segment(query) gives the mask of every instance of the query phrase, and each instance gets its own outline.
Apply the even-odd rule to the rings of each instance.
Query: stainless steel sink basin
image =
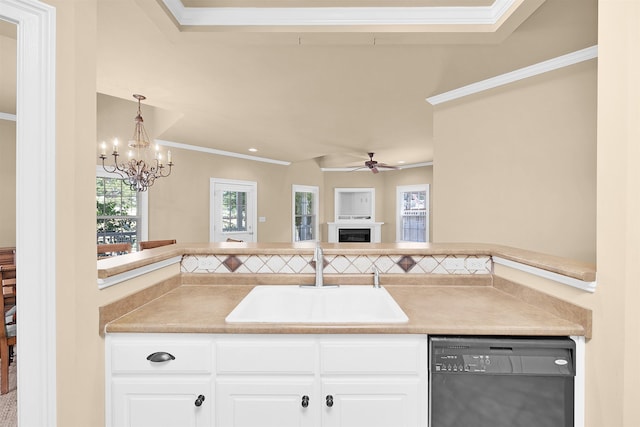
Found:
[[[408,318],[386,289],[367,286],[347,286],[318,288],[314,287],[284,286],[257,286],[242,300],[226,318],[227,323],[403,323],[408,322]]]

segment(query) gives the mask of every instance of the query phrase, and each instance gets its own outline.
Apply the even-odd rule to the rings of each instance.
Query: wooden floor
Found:
[[[17,377],[16,373],[17,359],[17,354],[14,358],[14,362],[9,366],[9,392],[4,395],[0,395],[0,426],[5,427],[17,427]]]

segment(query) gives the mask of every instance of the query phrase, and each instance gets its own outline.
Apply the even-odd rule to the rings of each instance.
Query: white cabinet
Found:
[[[212,426],[213,393],[212,368],[213,360],[211,338],[202,336],[167,334],[109,334],[106,339],[106,425],[116,427],[191,427]]]
[[[351,378],[339,379],[322,379],[322,396],[326,400],[322,402],[322,427],[351,427],[355,426],[378,427],[396,427],[425,426],[424,419],[421,415],[419,398],[425,394],[421,392],[421,382],[417,379],[379,378]]]
[[[274,376],[269,378],[248,378],[236,377],[219,379],[216,384],[216,418],[218,426],[249,427],[317,427],[319,421],[313,405],[317,403],[312,401],[310,396],[317,395],[313,392],[315,380],[313,377],[305,378],[294,378]]]
[[[207,401],[206,397],[211,397],[211,384],[208,379],[136,378],[118,379],[113,380],[111,387],[112,408],[110,425],[126,427],[192,427],[211,426],[211,413],[210,408],[214,402]]]
[[[343,427],[415,427],[426,425],[426,369],[426,336],[388,335],[341,335],[279,336],[228,336],[216,344],[218,359],[216,377],[216,418],[220,427],[286,426]]]
[[[148,334],[109,334],[107,338],[107,426],[177,426],[260,427],[412,427],[427,426],[427,337],[423,335],[224,335]],[[146,357],[156,352],[166,352],[175,357],[165,362],[149,362]],[[205,400],[196,405],[199,396]]]
[[[426,338],[419,336],[396,336],[360,336],[356,339],[352,336],[333,336],[320,339],[320,370],[322,405],[322,427],[409,427],[426,426],[426,367],[427,361]]]
[[[317,404],[316,380],[315,375],[317,368],[317,344],[315,339],[299,336],[291,338],[279,335],[229,335],[216,339],[216,425],[228,427],[318,427]]]

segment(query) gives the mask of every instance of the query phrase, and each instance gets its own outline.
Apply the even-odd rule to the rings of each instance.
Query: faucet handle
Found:
[[[374,288],[380,288],[379,272],[378,268],[374,265],[372,268],[373,273],[374,277],[374,281],[373,284]]]
[[[317,262],[319,261],[323,261],[323,252],[322,247],[321,247],[319,242],[317,242],[314,251],[313,259],[312,260]]]

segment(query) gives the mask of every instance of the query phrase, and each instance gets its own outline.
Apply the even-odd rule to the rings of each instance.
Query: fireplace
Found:
[[[381,230],[382,222],[362,221],[342,221],[340,222],[328,222],[328,243],[334,243],[345,242],[364,243],[368,242],[373,243],[381,243]]]
[[[338,228],[338,242],[371,242],[371,228]]]

